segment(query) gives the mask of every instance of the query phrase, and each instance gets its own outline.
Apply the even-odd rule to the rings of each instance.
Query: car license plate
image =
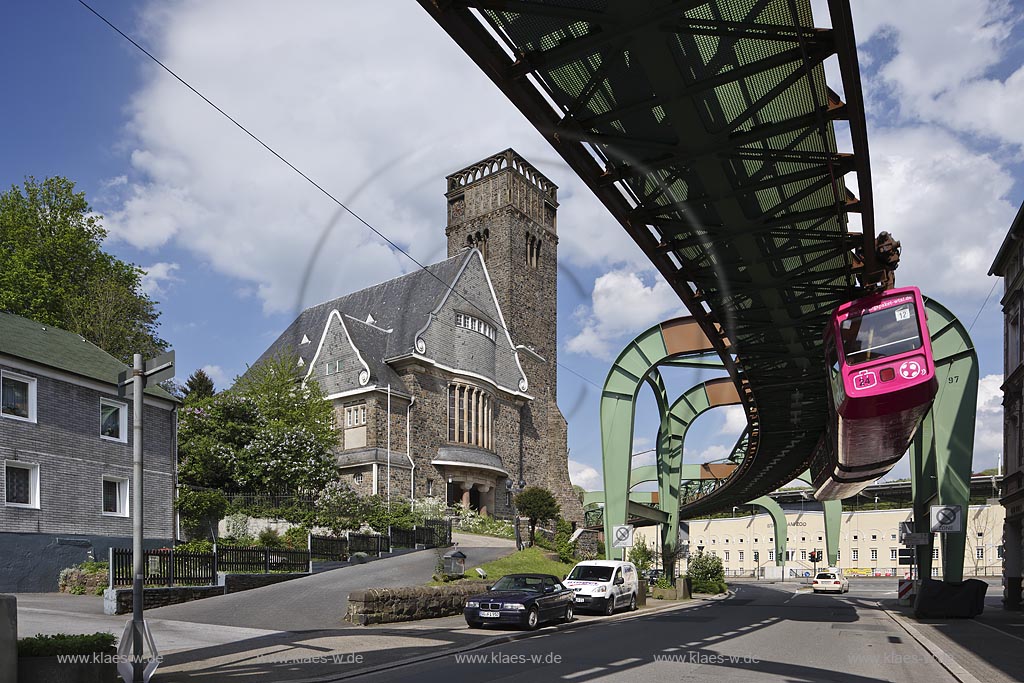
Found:
[[[501,613],[497,611],[480,611],[480,618],[499,618]]]
[[[581,603],[585,602],[585,598],[581,597],[576,597],[575,600],[577,603]]]

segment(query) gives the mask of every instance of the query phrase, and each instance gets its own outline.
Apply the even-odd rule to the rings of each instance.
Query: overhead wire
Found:
[[[277,159],[336,204],[343,210],[393,248],[441,283],[451,293],[456,295],[487,318],[492,318],[472,301],[455,289],[386,235],[337,198],[333,194],[219,106],[164,63],[157,57],[103,15],[84,0],[77,0],[83,7],[136,48],[167,73],[229,121]],[[562,363],[555,361],[557,366],[598,389],[602,386]],[[511,336],[507,327],[495,320],[495,323]]]

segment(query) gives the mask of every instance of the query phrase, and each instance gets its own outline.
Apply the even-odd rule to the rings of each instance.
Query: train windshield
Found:
[[[922,347],[922,341],[918,324],[916,306],[912,301],[844,320],[841,325],[842,346],[847,365],[855,365],[908,352]]]

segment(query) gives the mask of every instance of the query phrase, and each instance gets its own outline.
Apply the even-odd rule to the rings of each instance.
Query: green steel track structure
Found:
[[[511,100],[587,184],[662,273],[699,324],[732,381],[749,420],[744,450],[731,477],[680,496],[679,518],[692,518],[760,498],[806,471],[828,420],[821,335],[830,312],[884,277],[876,261],[870,173],[857,55],[848,0],[828,0],[831,28],[815,27],[808,0],[420,0],[420,4]],[[823,61],[837,57],[846,103],[826,85]],[[838,150],[833,125],[841,119],[848,124],[852,150]],[[861,214],[861,233],[848,230],[848,212]],[[860,198],[853,196],[843,179],[855,172]]]

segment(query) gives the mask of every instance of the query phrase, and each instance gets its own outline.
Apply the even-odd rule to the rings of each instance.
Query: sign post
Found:
[[[172,377],[174,373],[174,352],[170,351],[144,362],[141,354],[134,354],[130,379],[125,371],[119,376],[118,393],[123,397],[126,384],[132,383],[133,423],[132,437],[133,441],[133,495],[132,504],[133,540],[133,618],[127,625],[118,648],[119,655],[126,655],[127,633],[131,633],[131,661],[119,660],[117,666],[123,679],[132,683],[148,683],[159,663],[155,644],[143,617],[144,599],[144,552],[143,545],[144,527],[143,522],[144,474],[143,432],[144,390],[148,382],[156,383]],[[152,658],[148,663],[143,660],[144,641],[149,642]]]

